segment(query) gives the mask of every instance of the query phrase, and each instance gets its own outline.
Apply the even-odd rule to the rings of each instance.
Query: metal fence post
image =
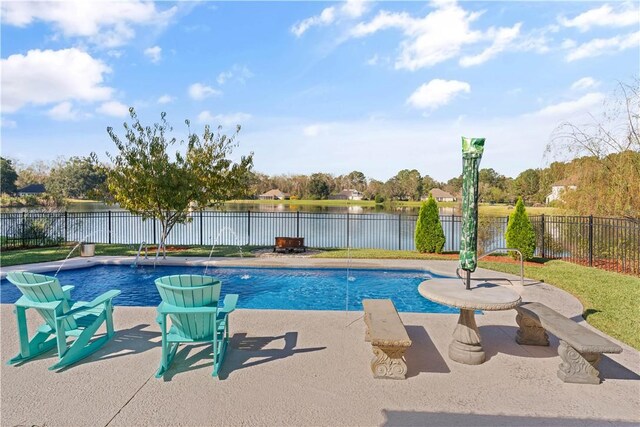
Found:
[[[111,244],[112,242],[112,213],[110,209],[108,212],[108,244]]]
[[[451,230],[450,241],[451,251],[455,251],[454,243],[455,241],[455,229],[454,231],[455,223],[455,216],[452,212],[451,217]]]
[[[203,238],[203,210],[200,210],[199,214],[200,236],[200,246],[202,246],[204,245]]]
[[[401,236],[402,238],[401,227],[402,215],[403,214],[399,213],[398,218],[398,250],[401,250]]]
[[[157,244],[156,224],[156,220],[155,218],[151,221],[153,221],[153,244]]]
[[[346,217],[346,247],[349,248],[349,235],[350,231],[349,226],[349,221],[350,215],[349,217],[349,213],[347,210]]]
[[[22,245],[23,247],[26,246],[26,214],[24,211],[22,214]]]
[[[589,266],[593,266],[593,215],[589,215],[589,229],[588,233],[589,239]]]
[[[545,216],[543,213],[541,216],[541,226],[542,230],[541,243],[541,257],[545,259]]]
[[[64,218],[64,241],[67,242],[68,240],[68,213],[65,209]]]
[[[249,210],[247,210],[247,245],[250,245],[251,231],[251,211]]]
[[[300,212],[298,209],[296,212],[296,237],[300,238]]]

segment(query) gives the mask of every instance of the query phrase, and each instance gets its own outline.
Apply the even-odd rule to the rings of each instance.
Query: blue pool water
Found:
[[[400,312],[445,313],[457,313],[458,310],[429,301],[419,294],[417,288],[422,281],[438,276],[425,271],[350,270],[348,280],[347,269],[232,268],[231,267],[210,268],[207,273],[222,280],[222,295],[229,293],[240,294],[238,308],[309,310],[346,310],[362,310],[362,298],[390,298]],[[60,271],[57,277],[63,285],[74,285],[72,299],[88,301],[109,289],[121,289],[121,295],[114,299],[114,304],[124,306],[156,306],[161,301],[153,280],[159,277],[177,274],[203,274],[204,267],[160,267],[96,266],[83,269]],[[21,296],[20,291],[5,279],[0,284],[0,303],[13,303]]]

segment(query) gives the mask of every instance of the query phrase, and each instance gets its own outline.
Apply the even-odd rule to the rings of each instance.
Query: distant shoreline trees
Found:
[[[385,202],[404,201],[418,201],[424,199],[432,189],[439,188],[459,198],[461,178],[456,176],[445,182],[440,182],[427,175],[422,175],[416,170],[404,169],[385,182],[366,177],[360,170],[337,176],[325,173],[282,175],[269,175],[252,171],[245,178],[245,197],[250,199],[276,188],[291,195],[294,199],[323,200],[345,189],[354,189],[362,192],[366,200],[381,200]],[[87,198],[113,202],[112,197],[105,190],[104,180],[95,176],[106,172],[113,166],[95,161],[90,157],[58,158],[52,165],[37,161],[27,166],[14,162],[17,177],[16,184],[17,188],[36,183],[42,184],[62,197]],[[594,158],[586,156],[567,162],[557,161],[542,169],[527,169],[514,178],[509,178],[489,168],[480,170],[479,199],[481,203],[505,203],[512,204],[521,196],[526,205],[543,204],[550,193],[552,184],[575,175],[576,170],[588,171],[594,169],[590,165]],[[74,175],[83,181],[73,186],[64,185],[66,177]],[[627,154],[612,154],[608,161],[615,163],[617,155],[640,158],[640,153],[632,152]],[[588,193],[590,189],[589,182],[581,184],[578,188]],[[589,202],[584,207],[575,209],[580,213],[588,214]],[[567,193],[567,202],[574,195]],[[616,215],[610,210],[608,214]]]

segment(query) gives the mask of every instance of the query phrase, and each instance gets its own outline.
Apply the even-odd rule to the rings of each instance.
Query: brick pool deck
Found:
[[[155,425],[323,425],[553,425],[572,426],[595,425],[638,425],[640,421],[640,353],[623,343],[624,353],[604,356],[599,368],[604,379],[601,385],[564,384],[557,377],[557,339],[551,335],[551,347],[521,346],[515,343],[515,310],[476,315],[488,361],[476,367],[451,362],[446,353],[458,315],[400,313],[414,345],[406,352],[408,375],[407,380],[375,380],[370,372],[371,346],[364,342],[364,324],[361,312],[256,310],[238,310],[231,315],[231,342],[220,379],[211,378],[210,346],[182,346],[167,376],[161,380],[154,377],[160,357],[160,336],[153,307],[115,307],[114,318],[117,333],[113,341],[88,358],[65,370],[54,372],[46,370],[54,361],[54,352],[20,366],[4,365],[18,348],[15,320],[10,304],[0,306],[1,347],[0,390],[0,426],[31,425],[93,425],[108,426]],[[522,299],[542,302],[592,329],[581,317],[582,307],[574,297],[549,285],[527,280]],[[347,261],[288,257],[215,260],[212,265],[347,267]],[[353,260],[350,268],[418,268],[451,275],[456,263],[447,261]],[[131,258],[99,257],[69,260],[64,267],[88,266],[98,262],[131,264]],[[511,278],[516,285],[520,278],[480,269],[479,276]],[[205,259],[170,259],[199,266]],[[42,267],[50,271],[55,262]],[[37,326],[33,315],[29,326]]]

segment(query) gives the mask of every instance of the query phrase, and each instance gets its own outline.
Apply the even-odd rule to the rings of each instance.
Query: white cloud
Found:
[[[484,12],[475,12],[467,11],[453,1],[435,1],[430,4],[435,8],[422,18],[414,17],[405,12],[380,11],[372,20],[355,25],[350,32],[350,36],[358,38],[365,37],[386,29],[400,30],[405,35],[399,46],[400,53],[395,62],[395,68],[414,71],[426,67],[432,66],[460,55],[464,47],[487,42],[489,46],[476,55],[467,54],[460,59],[460,64],[465,67],[481,64],[496,56],[501,52],[510,50],[543,52],[547,51],[545,33],[526,35],[521,34],[522,23],[516,23],[510,27],[491,27],[485,31],[472,29],[472,24],[480,18]]]
[[[177,5],[162,11],[156,9],[156,3],[132,0],[127,2],[87,1],[40,1],[20,2],[16,1],[2,2],[1,6],[2,23],[20,27],[25,27],[35,22],[39,21],[52,24],[57,31],[66,37],[85,37],[89,42],[106,48],[121,46],[136,36],[134,26],[143,25],[160,27],[165,26],[178,10]]]
[[[152,63],[157,63],[161,60],[162,54],[162,49],[158,46],[154,46],[144,50],[144,55],[148,57]]]
[[[581,59],[599,56],[605,54],[611,54],[632,48],[638,49],[640,42],[640,31],[622,36],[616,36],[611,38],[605,39],[600,38],[591,40],[580,45],[574,48],[566,55],[565,59],[569,62]]]
[[[198,114],[197,118],[198,122],[203,123],[209,124],[213,126],[220,125],[224,127],[229,127],[239,125],[241,125],[252,118],[251,114],[240,112],[227,114],[223,114],[213,115],[209,110],[205,110]]]
[[[465,82],[454,80],[447,80],[435,79],[422,85],[407,99],[407,103],[416,108],[423,109],[429,109],[434,110],[451,102],[459,93],[469,93],[471,89],[470,85]]]
[[[483,39],[483,33],[470,28],[471,24],[481,16],[481,12],[468,12],[454,3],[434,3],[436,9],[427,14],[424,18],[415,18],[404,12],[398,13],[385,11],[381,11],[370,22],[357,24],[351,31],[352,37],[364,37],[386,29],[398,29],[403,32],[405,38],[400,44],[400,54],[396,60],[395,69],[407,69],[413,71],[421,68],[435,65],[458,55],[464,45],[476,43]]]
[[[319,15],[307,18],[297,23],[292,26],[291,30],[296,37],[302,36],[307,30],[313,26],[319,26],[328,25],[334,22],[335,18],[335,12],[336,8],[332,6],[324,9]]]
[[[164,95],[160,96],[157,101],[158,104],[167,104],[172,102],[176,99],[167,94]]]
[[[0,127],[8,129],[13,129],[17,127],[17,125],[16,121],[7,119],[3,117],[1,118],[0,119]]]
[[[593,87],[597,87],[600,83],[591,77],[584,77],[572,83],[571,88],[573,90],[582,90],[587,89]]]
[[[330,129],[330,125],[326,124],[319,123],[306,126],[302,129],[304,135],[308,137],[312,137],[313,138],[325,133]]]
[[[373,66],[377,64],[379,60],[379,58],[377,54],[374,54],[371,58],[367,59],[366,63],[369,65]]]
[[[509,28],[506,27],[497,29],[491,28],[488,33],[489,38],[493,40],[492,44],[479,54],[470,56],[463,56],[459,62],[462,67],[467,67],[481,64],[496,56],[501,52],[509,48],[520,33],[521,23],[517,23],[513,27]]]
[[[222,94],[222,92],[209,86],[199,83],[195,83],[190,85],[188,89],[188,93],[191,98],[195,100],[201,100],[213,96],[218,96]]]
[[[73,110],[73,104],[68,101],[64,101],[47,111],[47,115],[51,118],[58,121],[74,121],[80,119],[81,113],[77,110]]]
[[[26,55],[16,54],[1,60],[2,78],[1,82],[2,94],[2,112],[7,113],[15,112],[28,103],[40,105],[72,100],[91,101],[101,101],[110,99],[113,89],[103,85],[104,74],[111,72],[110,68],[99,60],[93,58],[87,53],[75,48],[54,51],[50,50],[29,50]]]
[[[103,114],[116,117],[125,117],[129,115],[129,107],[117,101],[111,101],[104,103],[96,109],[97,112]]]
[[[637,26],[640,25],[640,9],[632,3],[626,3],[619,6],[616,12],[610,5],[606,4],[598,8],[587,11],[571,19],[568,19],[562,16],[557,19],[564,27],[577,28],[580,32],[585,32],[589,30],[593,27],[621,27],[633,25]]]
[[[321,13],[318,15],[310,17],[298,22],[291,27],[291,31],[296,37],[300,37],[309,29],[314,26],[324,26],[329,25],[342,19],[356,19],[363,15],[368,10],[368,5],[366,1],[362,0],[348,0],[340,6],[333,6],[323,9]]]
[[[229,70],[221,72],[218,76],[217,79],[218,84],[223,85],[228,81],[232,79],[244,84],[247,82],[245,81],[255,75],[249,70],[247,66],[243,65],[234,64]]]
[[[481,64],[495,57],[502,52],[511,51],[546,53],[550,50],[548,46],[549,40],[548,34],[557,30],[557,25],[530,30],[526,33],[522,32],[523,23],[517,22],[508,27],[490,27],[485,30],[471,28],[486,11],[468,11],[454,1],[444,0],[435,0],[430,3],[432,10],[422,17],[415,17],[406,12],[393,12],[382,10],[374,17],[367,21],[360,22],[349,30],[347,37],[363,38],[384,30],[395,29],[404,34],[398,48],[400,52],[395,61],[395,68],[413,71],[438,64],[464,54],[459,62],[465,67]],[[468,53],[469,49],[476,45],[486,47],[478,53]]]
[[[586,94],[577,100],[562,102],[545,107],[533,114],[537,116],[553,117],[555,118],[587,112],[597,105],[602,103],[605,98],[605,94],[598,92],[594,92]]]
[[[342,5],[341,9],[341,13],[348,17],[353,18],[358,18],[364,14],[368,10],[369,5],[366,0],[347,0],[345,4]]]

